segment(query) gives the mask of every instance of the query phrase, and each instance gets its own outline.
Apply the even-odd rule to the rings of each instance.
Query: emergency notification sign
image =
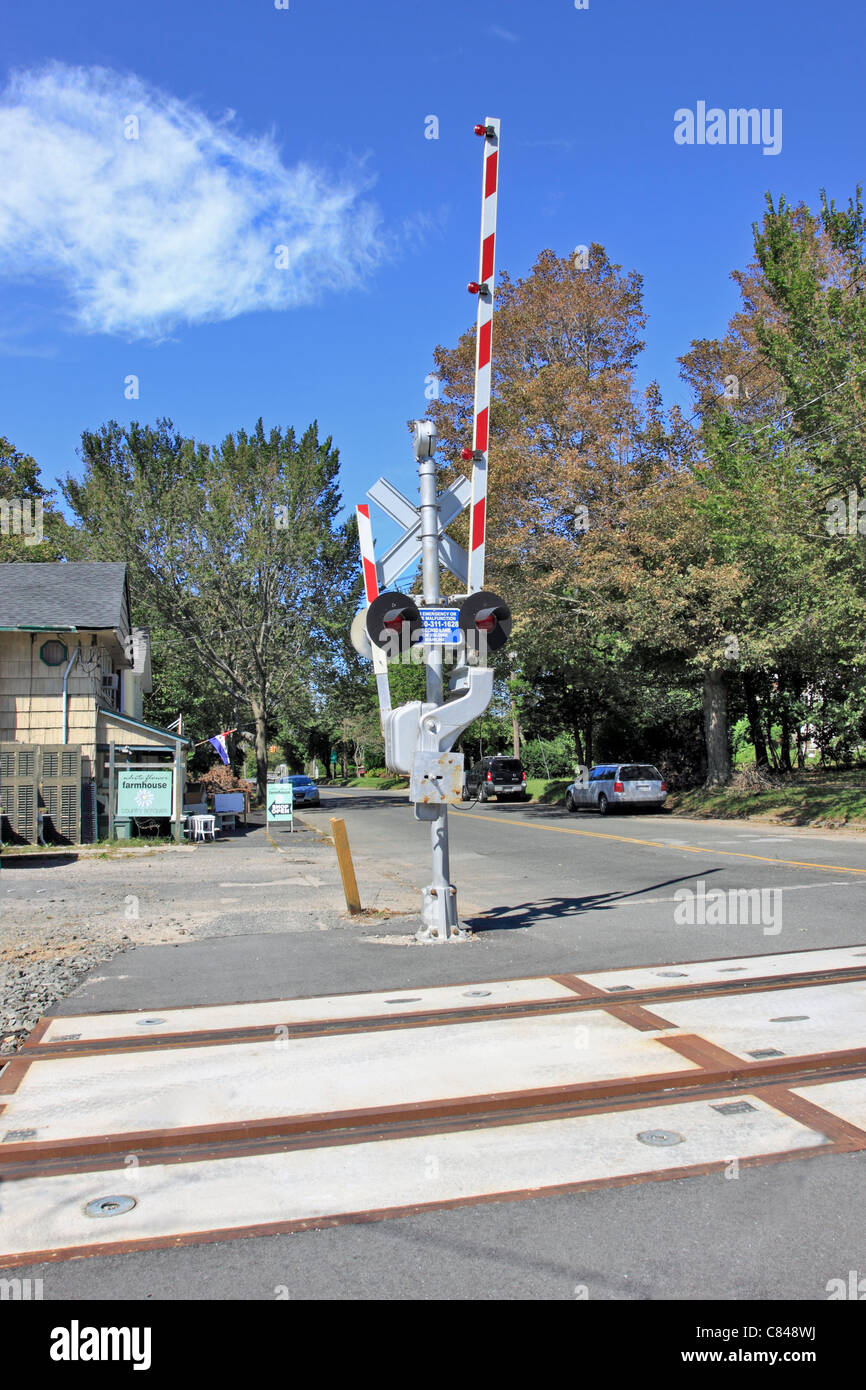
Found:
[[[293,819],[293,790],[292,783],[269,783],[267,787],[266,805],[268,821],[291,823]]]
[[[438,608],[421,606],[419,611],[422,623],[421,643],[427,645],[458,646],[461,639],[459,620],[459,608]]]

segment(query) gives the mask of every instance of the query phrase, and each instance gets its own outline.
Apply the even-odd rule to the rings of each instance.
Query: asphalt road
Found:
[[[866,838],[835,832],[814,833],[739,823],[690,822],[667,816],[570,817],[560,809],[494,803],[452,812],[452,872],[462,916],[476,933],[469,944],[411,946],[412,915],[336,931],[293,927],[290,935],[250,933],[225,929],[215,938],[137,948],[103,965],[56,1013],[165,1006],[443,983],[866,943]],[[15,1273],[43,1278],[45,1298],[269,1299],[287,1295],[293,1299],[574,1299],[583,1288],[590,1299],[827,1299],[827,1281],[866,1269],[863,1191],[866,1155],[854,1153],[742,1170],[736,1182],[718,1174],[565,1196],[466,1207],[370,1224],[30,1267]],[[401,890],[427,882],[429,828],[415,821],[403,796],[353,791],[323,793],[322,809],[305,813],[311,823],[343,815],[364,882],[382,865]],[[677,921],[691,908],[700,919],[699,883],[726,896],[715,904],[719,922]],[[730,890],[759,890],[757,920],[737,921]],[[232,847],[233,874],[242,869],[242,846]]]
[[[757,824],[686,821],[666,814],[599,816],[588,811],[570,815],[563,808],[508,802],[453,808],[450,815],[452,881],[457,885],[460,915],[485,942],[494,940],[506,959],[531,973],[549,969],[591,969],[848,944],[859,940],[866,925],[866,835],[775,828]],[[337,814],[344,816],[354,852],[375,858],[418,887],[429,881],[429,825],[415,821],[404,795],[349,790],[324,793],[321,811],[308,813],[311,822]],[[763,893],[762,900],[731,900],[728,895],[742,890]],[[726,901],[712,909],[706,898],[721,891]]]

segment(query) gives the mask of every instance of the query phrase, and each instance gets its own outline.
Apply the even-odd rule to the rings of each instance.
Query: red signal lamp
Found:
[[[474,125],[474,133],[478,136],[485,136],[492,137],[495,133],[495,129],[492,125],[479,124]]]
[[[478,294],[485,295],[489,293],[489,285],[485,282],[481,283],[472,281],[467,284],[467,289],[470,294]]]
[[[461,450],[461,459],[464,461],[470,461],[474,459],[475,455],[474,450],[468,447]]]
[[[366,611],[365,623],[367,635],[373,645],[385,648],[390,640],[385,634],[394,633],[403,638],[405,633],[409,646],[413,645],[421,638],[422,622],[419,610],[413,599],[397,591],[386,591],[375,600]]]
[[[512,617],[510,608],[504,600],[490,591],[477,591],[465,599],[459,611],[458,623],[466,641],[467,651],[478,651],[477,635],[484,632],[487,651],[494,652],[504,646],[510,635],[512,627]]]

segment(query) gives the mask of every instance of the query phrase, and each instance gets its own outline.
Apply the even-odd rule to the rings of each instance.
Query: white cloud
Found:
[[[271,136],[243,136],[233,129],[234,112],[218,120],[134,77],[103,69],[52,64],[41,71],[13,74],[0,102],[0,275],[34,280],[59,279],[68,292],[78,328],[137,337],[160,337],[179,324],[225,320],[256,309],[285,309],[312,302],[328,290],[358,287],[384,254],[384,239],[376,206],[363,198],[371,182],[360,168],[340,175],[302,163],[287,168]],[[139,139],[125,138],[126,119],[138,117]],[[285,269],[276,268],[278,246],[288,247]]]
[[[492,36],[500,39],[505,42],[514,43],[519,42],[519,36],[513,32],[499,26],[494,25],[489,27],[488,31]]]

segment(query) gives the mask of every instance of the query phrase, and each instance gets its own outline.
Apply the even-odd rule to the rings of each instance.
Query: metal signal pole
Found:
[[[455,887],[450,883],[447,804],[418,807],[431,824],[432,879],[429,886],[422,890],[422,925],[417,937],[422,940],[466,939],[469,935],[459,922]],[[415,427],[415,452],[418,460],[422,558],[422,586],[425,605],[437,606],[441,600],[439,543],[440,535],[440,513],[434,454],[436,443],[435,429],[430,421],[418,421]],[[427,704],[443,705],[443,647],[431,643],[425,650]],[[438,741],[431,741],[431,748],[438,748]]]

